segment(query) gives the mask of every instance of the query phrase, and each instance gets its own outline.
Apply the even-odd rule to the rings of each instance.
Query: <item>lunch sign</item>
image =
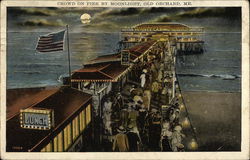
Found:
[[[20,112],[20,124],[22,128],[29,129],[46,130],[50,130],[54,125],[54,114],[53,110],[49,109],[31,108],[33,109],[21,109]]]

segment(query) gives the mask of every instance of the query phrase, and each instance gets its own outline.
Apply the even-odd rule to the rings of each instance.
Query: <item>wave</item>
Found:
[[[28,68],[26,67],[30,68],[33,67],[31,68],[35,67],[33,68],[40,67],[48,66],[57,67],[62,67],[65,65],[63,64],[56,64],[50,63],[52,64],[48,63],[28,63],[24,64],[19,64],[15,65],[15,67],[22,68]]]
[[[61,75],[57,78],[57,82],[58,82],[62,84],[63,82],[63,78],[70,76],[68,75],[70,74],[65,73]]]
[[[218,52],[240,52],[242,50],[231,50],[219,49],[221,50],[217,49],[214,49],[209,51]]]
[[[216,78],[222,78],[224,80],[233,80],[239,78],[241,78],[241,75],[235,75],[221,74],[217,75],[213,74],[207,74],[209,75],[205,74],[190,74],[180,73],[176,75],[184,77],[184,76],[195,77],[201,77]]]
[[[43,72],[40,71],[14,71],[14,73],[18,73],[31,74],[39,74]]]

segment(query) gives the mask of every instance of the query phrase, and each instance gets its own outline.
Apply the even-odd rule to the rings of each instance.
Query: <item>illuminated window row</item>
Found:
[[[41,152],[61,152],[66,151],[79,135],[83,132],[86,127],[91,121],[91,105],[88,105],[82,112],[73,119],[73,121],[66,126],[54,139],[41,150]]]

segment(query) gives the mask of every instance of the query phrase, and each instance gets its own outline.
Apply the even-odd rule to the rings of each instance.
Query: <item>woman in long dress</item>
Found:
[[[140,77],[141,81],[141,86],[143,89],[146,81],[146,77],[145,73],[142,73]]]

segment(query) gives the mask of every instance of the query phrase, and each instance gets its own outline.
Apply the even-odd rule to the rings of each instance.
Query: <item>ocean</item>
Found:
[[[206,50],[205,53],[197,55],[185,55],[177,57],[177,70],[178,78],[182,91],[201,91],[224,92],[241,92],[241,31],[222,30],[209,30],[204,36]],[[60,78],[64,75],[68,75],[68,65],[67,52],[49,53],[44,54],[36,53],[35,49],[38,36],[49,33],[48,31],[38,32],[40,31],[19,30],[21,31],[9,31],[7,34],[7,88],[24,88],[35,87],[54,86],[61,85]],[[72,71],[79,69],[86,62],[96,57],[101,55],[114,53],[118,47],[117,43],[120,39],[120,35],[119,31],[109,32],[94,31],[76,32],[70,31],[70,41],[71,65]]]
[[[177,71],[179,82],[181,86],[183,91],[212,91],[235,92],[241,92],[241,33],[235,32],[236,33],[228,32],[225,33],[206,33],[204,37],[205,41],[205,47],[206,51],[202,54],[196,55],[188,55],[178,56],[177,61]]]

